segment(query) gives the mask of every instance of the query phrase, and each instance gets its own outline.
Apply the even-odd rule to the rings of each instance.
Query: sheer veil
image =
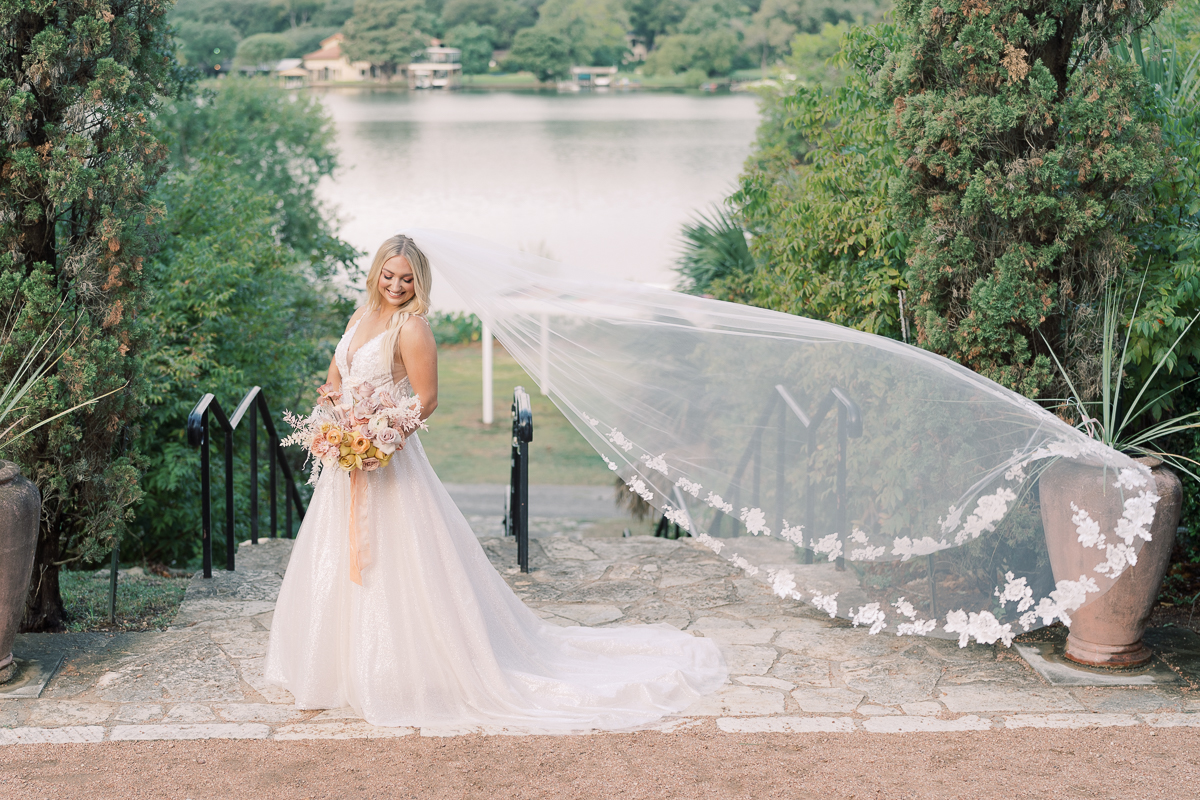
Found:
[[[1157,499],[1149,468],[1096,442],[1036,404],[940,356],[892,340],[796,316],[687,295],[595,274],[461,234],[430,230],[406,231],[427,255],[436,274],[453,287],[625,483],[691,535],[789,599],[800,600],[877,632],[1008,643],[1021,632],[1062,620],[1110,588],[1148,539]],[[1038,477],[1068,468],[1084,478],[1054,484],[1088,487],[1073,497],[1049,491]],[[1043,503],[1070,519],[1067,531],[1043,529]]]

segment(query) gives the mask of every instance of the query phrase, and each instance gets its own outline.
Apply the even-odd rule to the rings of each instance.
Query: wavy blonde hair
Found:
[[[376,313],[386,310],[378,285],[385,262],[397,256],[403,256],[412,268],[414,293],[410,299],[397,308],[387,322],[385,328],[388,332],[382,343],[384,352],[394,352],[397,338],[402,325],[412,316],[424,317],[430,308],[431,271],[427,258],[410,237],[400,233],[384,241],[376,253],[366,280],[367,300],[365,306],[367,313]]]

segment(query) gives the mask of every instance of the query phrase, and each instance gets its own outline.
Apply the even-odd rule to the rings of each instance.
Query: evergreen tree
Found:
[[[890,196],[896,213],[911,235],[907,276],[919,343],[1030,397],[1046,396],[1058,382],[1048,348],[1052,346],[1072,373],[1086,372],[1101,344],[1097,301],[1105,284],[1129,271],[1134,260],[1129,234],[1143,220],[1151,187],[1165,167],[1159,130],[1140,113],[1147,100],[1144,82],[1135,65],[1110,56],[1110,47],[1156,18],[1164,0],[1094,7],[1077,0],[903,0],[896,6],[907,36],[878,77],[884,98],[892,106],[891,132],[907,160]]]
[[[155,138],[152,127],[159,97],[172,91],[174,62],[165,16],[169,4],[161,0],[10,0],[0,10],[0,115],[5,132],[0,180],[0,295],[6,308],[19,312],[10,347],[0,353],[0,371],[8,376],[51,318],[73,323],[72,343],[49,377],[27,396],[23,416],[30,423],[117,389],[97,403],[24,436],[3,455],[18,461],[41,490],[43,505],[32,586],[23,625],[26,630],[48,630],[62,626],[63,607],[58,584],[59,566],[86,562],[110,548],[139,496],[138,473],[131,448],[142,390],[138,366],[145,330],[138,317],[144,295],[143,265],[152,247],[152,228],[162,210],[148,199],[168,152]]]

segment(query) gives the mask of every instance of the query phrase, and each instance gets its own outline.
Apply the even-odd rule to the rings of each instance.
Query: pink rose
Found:
[[[368,398],[375,392],[375,388],[373,384],[364,381],[356,386],[354,389],[354,393],[357,398]]]
[[[389,455],[403,446],[403,438],[399,431],[387,426],[375,434],[375,445],[380,452]]]
[[[378,402],[381,408],[393,408],[397,407],[397,402],[391,390],[387,388],[381,388],[376,391],[374,397]]]
[[[364,410],[370,415],[375,414],[380,408],[380,403],[376,397],[372,396],[363,399],[357,404],[357,408]]]
[[[367,472],[373,471],[377,469],[382,465],[379,459],[372,457],[362,458],[362,469]]]
[[[334,405],[341,397],[341,392],[335,390],[332,384],[327,383],[318,388],[319,396],[318,403],[322,405]]]

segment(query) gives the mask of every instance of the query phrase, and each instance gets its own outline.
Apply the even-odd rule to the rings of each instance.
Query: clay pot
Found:
[[[1071,622],[1064,655],[1067,659],[1090,666],[1129,668],[1149,661],[1153,653],[1141,641],[1170,560],[1181,510],[1182,490],[1180,479],[1157,459],[1139,458],[1138,462],[1151,467],[1159,500],[1150,530],[1152,539],[1142,545],[1135,565],[1127,568],[1106,592],[1071,614]],[[1110,538],[1123,512],[1122,493],[1114,487],[1114,471],[1062,459],[1045,470],[1040,477],[1041,512],[1054,579],[1078,580],[1081,575],[1093,576],[1099,550],[1079,545],[1076,526],[1072,522],[1071,501],[1084,508]]]
[[[12,647],[24,610],[33,566],[40,516],[40,494],[36,486],[21,474],[18,465],[12,462],[0,460],[0,682],[4,681],[4,675],[11,675]]]

